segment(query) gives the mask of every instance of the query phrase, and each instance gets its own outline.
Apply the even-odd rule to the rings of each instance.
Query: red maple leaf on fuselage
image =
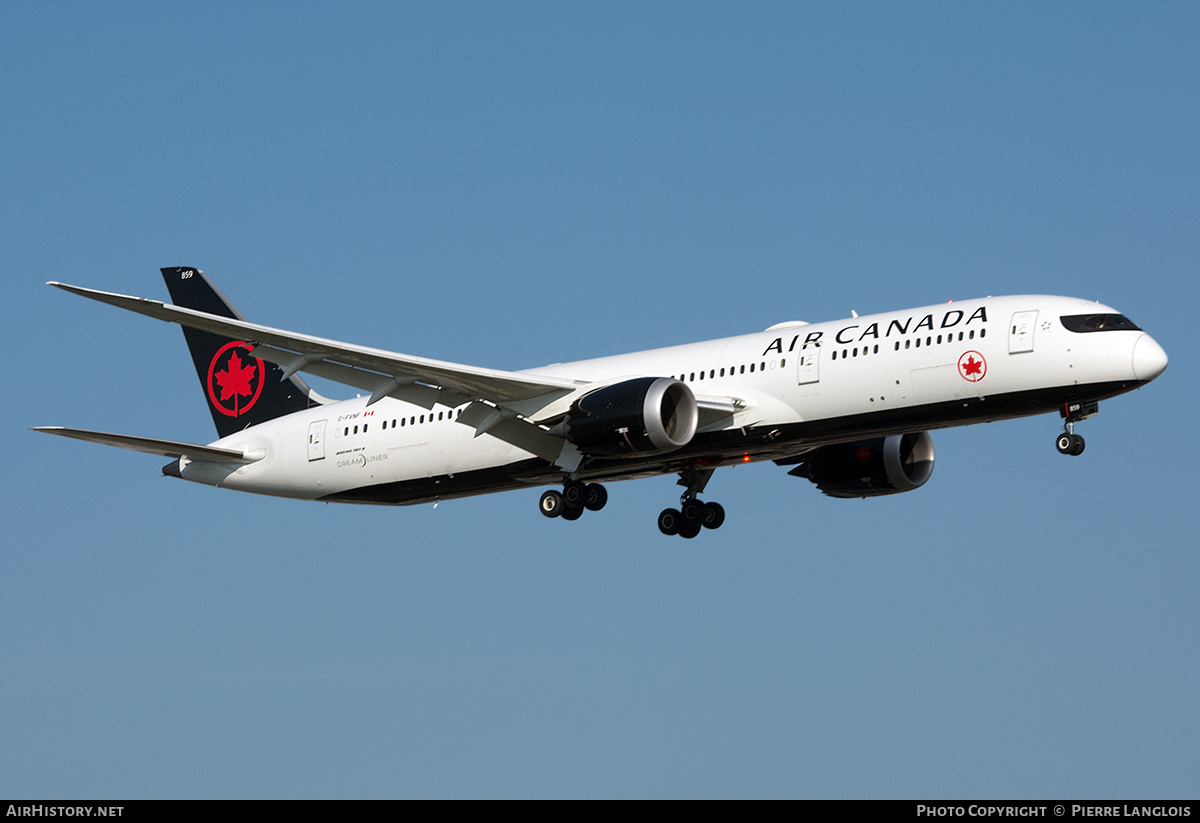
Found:
[[[242,396],[249,396],[254,393],[250,383],[256,371],[255,366],[251,364],[243,366],[239,353],[235,349],[227,362],[225,371],[218,372],[214,375],[221,390],[220,399],[224,402],[236,394]]]
[[[981,372],[982,363],[973,357],[969,357],[963,367],[964,374],[970,376],[978,374]]]

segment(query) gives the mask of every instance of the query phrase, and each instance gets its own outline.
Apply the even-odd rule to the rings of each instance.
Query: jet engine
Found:
[[[931,476],[934,463],[934,450],[931,437],[926,431],[914,434],[896,435],[822,447],[806,455],[802,464],[788,473],[809,479],[826,495],[841,498],[873,497],[910,491],[922,486]]]
[[[622,456],[668,452],[680,448],[690,442],[696,431],[698,419],[698,407],[691,389],[680,381],[662,377],[646,377],[633,379],[594,390],[584,395],[572,405],[564,422],[566,437],[585,454],[600,456]]]

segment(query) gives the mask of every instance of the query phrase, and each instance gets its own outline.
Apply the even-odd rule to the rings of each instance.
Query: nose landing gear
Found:
[[[1073,456],[1081,455],[1086,447],[1083,437],[1074,433],[1074,424],[1089,417],[1095,416],[1098,412],[1098,403],[1067,402],[1060,408],[1060,414],[1064,419],[1064,432],[1056,438],[1056,448],[1060,453]]]
[[[1075,456],[1081,455],[1085,447],[1085,442],[1082,436],[1075,434],[1070,431],[1066,431],[1059,435],[1056,441],[1056,448],[1060,453]]]

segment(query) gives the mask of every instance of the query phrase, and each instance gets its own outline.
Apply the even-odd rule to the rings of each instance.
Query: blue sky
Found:
[[[1200,643],[1194,306],[1200,249],[1200,13],[1194,4],[351,4],[6,4],[0,5],[0,256],[5,274],[5,545],[0,557],[0,797],[504,796],[1195,797],[1200,791]],[[536,489],[397,510],[312,504],[235,494],[162,478],[154,458],[30,433],[29,425],[66,425],[204,442],[215,436],[178,329],[50,290],[47,279],[164,299],[158,266],[202,267],[251,319],[308,333],[459,362],[510,369],[754,331],[787,319],[821,320],[990,294],[1065,293],[1113,304],[1156,336],[1172,366],[1147,389],[1103,403],[1078,460],[1055,453],[1053,416],[934,433],[938,468],[920,491],[879,500],[835,501],[771,464],[721,469],[708,488],[730,513],[725,527],[691,542],[659,536],[653,518],[679,494],[670,477],[611,485],[608,508],[572,524],[538,516]]]

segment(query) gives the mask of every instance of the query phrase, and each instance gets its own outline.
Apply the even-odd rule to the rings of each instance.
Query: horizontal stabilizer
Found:
[[[34,427],[33,431],[48,433],[132,450],[157,455],[175,458],[186,457],[191,460],[217,463],[236,464],[248,464],[262,459],[262,455],[248,456],[244,451],[136,436],[60,427]]]

